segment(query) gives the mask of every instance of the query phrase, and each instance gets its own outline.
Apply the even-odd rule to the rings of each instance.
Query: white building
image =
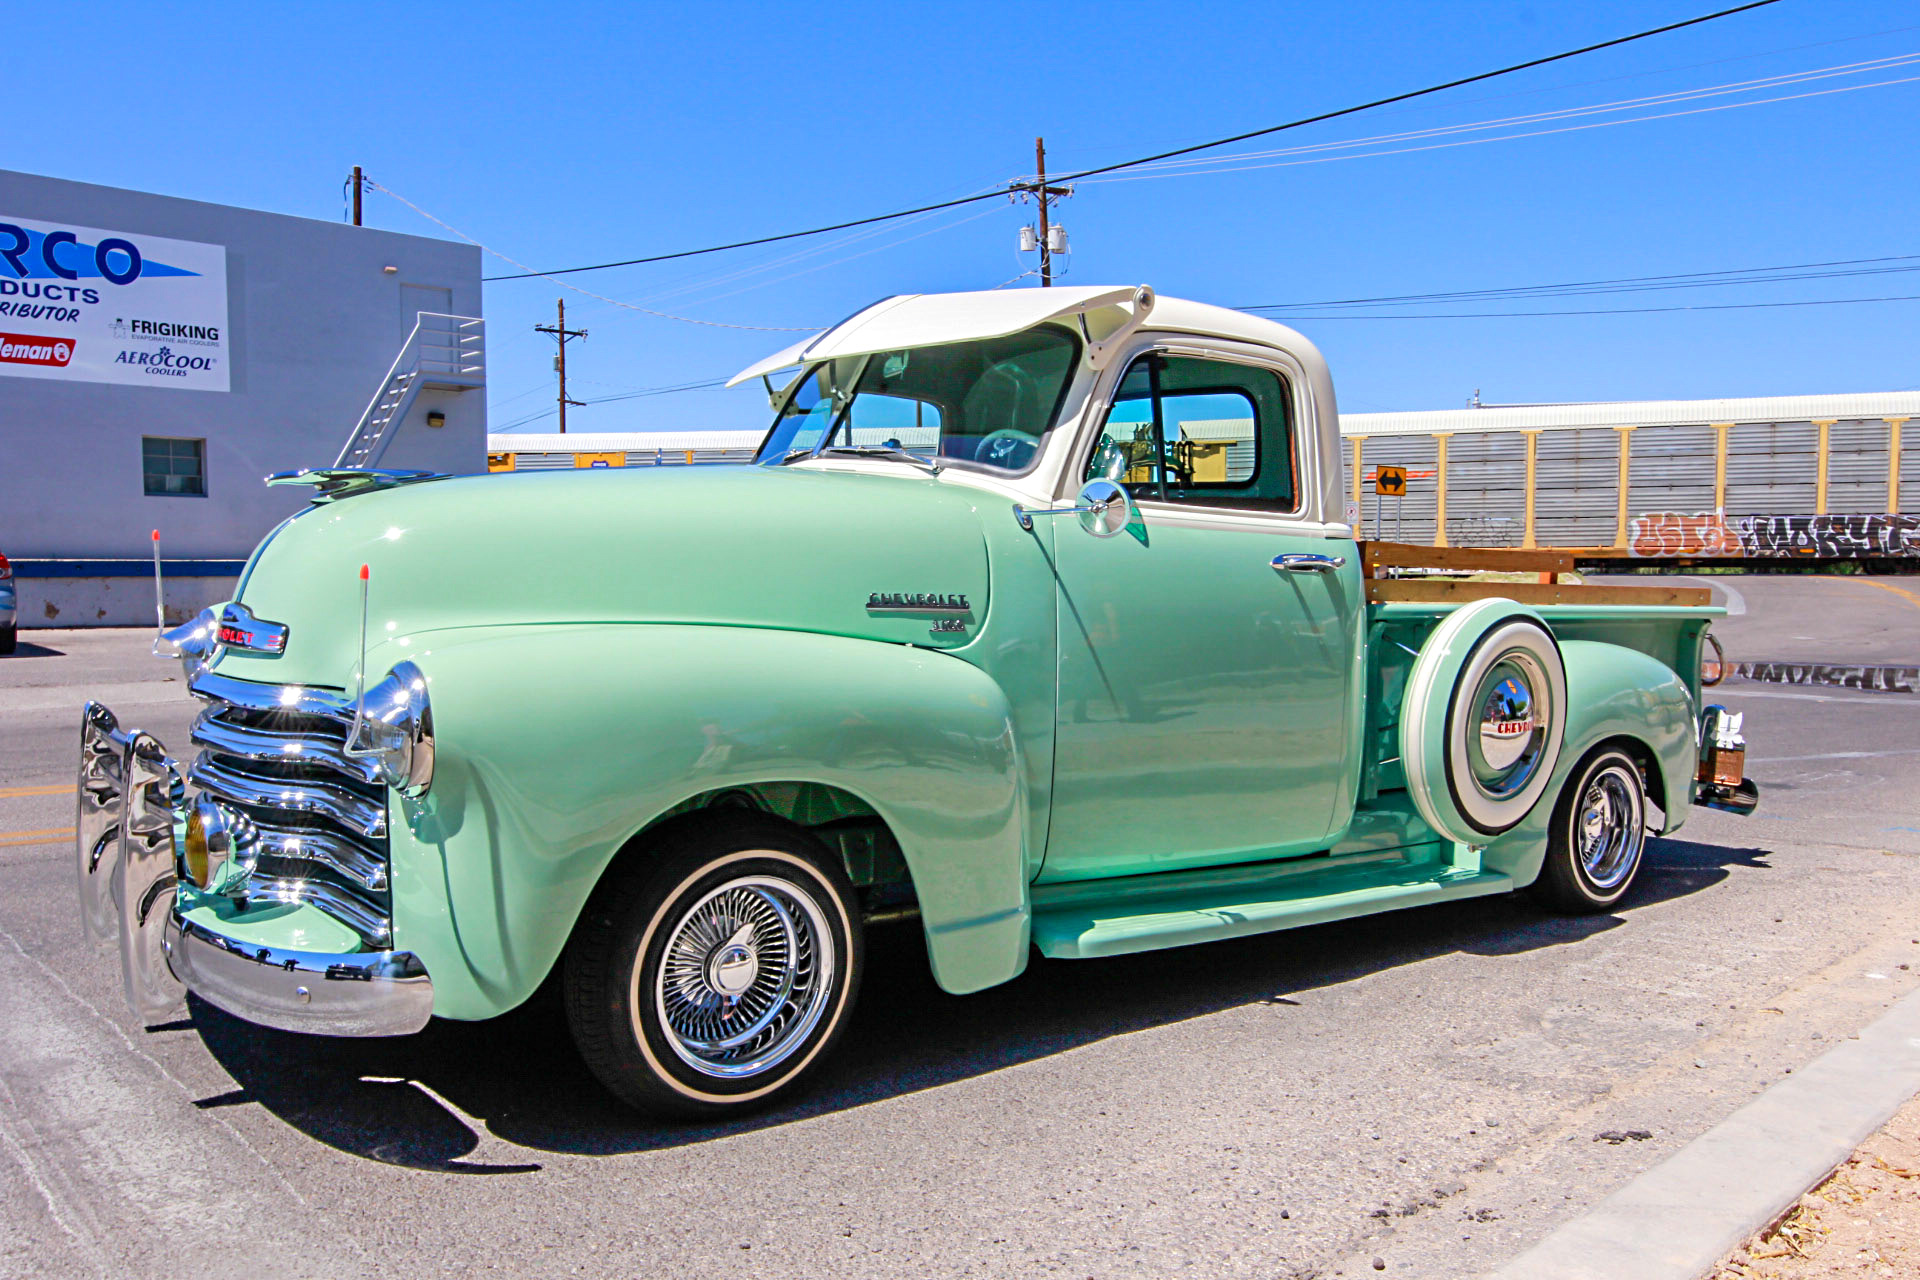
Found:
[[[22,627],[152,622],[151,532],[158,529],[169,578],[168,613],[186,615],[230,593],[241,562],[268,529],[307,502],[311,490],[262,484],[271,472],[335,465],[362,424],[360,465],[476,473],[484,468],[486,420],[479,250],[470,245],[0,170],[0,467],[0,551],[15,562]]]

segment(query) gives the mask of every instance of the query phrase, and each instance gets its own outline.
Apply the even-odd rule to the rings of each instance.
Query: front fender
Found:
[[[433,786],[420,802],[396,800],[392,839],[395,945],[416,952],[435,978],[436,1015],[469,1019],[491,1016],[521,1003],[551,971],[588,897],[618,850],[659,815],[702,792],[779,780],[839,786],[869,804],[893,830],[914,879],[936,980],[950,992],[974,991],[1014,977],[1026,963],[1029,929],[1023,850],[1027,797],[1008,702],[991,678],[961,659],[915,647],[802,632],[699,625],[608,624],[467,629],[414,635],[406,651],[428,678],[436,753]]]
[[[1677,828],[1687,816],[1696,751],[1694,699],[1682,677],[1664,663],[1637,650],[1603,641],[1559,640],[1567,681],[1568,715],[1563,747],[1548,791],[1522,824],[1492,842],[1483,855],[1483,865],[1509,873],[1517,884],[1529,884],[1539,875],[1553,809],[1572,772],[1594,746],[1611,738],[1629,738],[1644,744],[1651,753],[1665,803],[1663,834]]]

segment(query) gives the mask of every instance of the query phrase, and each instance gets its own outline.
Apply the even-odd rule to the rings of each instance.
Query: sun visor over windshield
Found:
[[[1022,331],[1051,320],[1132,302],[1139,312],[1151,306],[1152,293],[1143,286],[1105,287],[1089,286],[897,296],[875,304],[829,330],[752,365],[728,381],[729,387],[788,367],[840,357],[988,339]]]

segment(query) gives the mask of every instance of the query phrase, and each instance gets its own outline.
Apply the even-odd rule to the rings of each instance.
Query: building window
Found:
[[[142,437],[144,494],[168,496],[206,496],[204,440]]]

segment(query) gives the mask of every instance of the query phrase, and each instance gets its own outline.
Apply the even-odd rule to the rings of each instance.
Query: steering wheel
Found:
[[[1039,446],[1038,437],[1016,429],[1004,428],[994,431],[983,437],[975,451],[975,460],[1010,470],[1017,470],[1023,467],[1033,458]]]

